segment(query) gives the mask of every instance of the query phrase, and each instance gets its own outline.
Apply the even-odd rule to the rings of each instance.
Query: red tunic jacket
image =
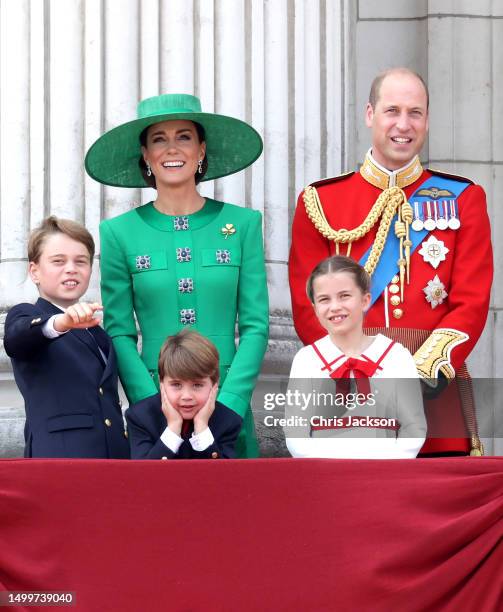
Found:
[[[420,376],[427,378],[436,378],[440,372],[451,379],[474,347],[483,329],[487,317],[493,273],[493,264],[489,222],[484,191],[479,185],[470,184],[457,199],[460,229],[432,230],[425,239],[432,235],[449,249],[445,258],[436,269],[419,254],[421,244],[411,256],[410,281],[404,288],[404,301],[397,307],[388,302],[392,294],[385,290],[367,313],[364,327],[386,327],[427,330],[433,333],[414,355]],[[306,212],[302,193],[299,197],[292,230],[292,240],[289,263],[289,275],[294,324],[300,339],[307,345],[327,334],[318,322],[305,291],[307,278],[315,266],[323,259],[335,253],[335,244],[324,237],[315,227]],[[352,229],[362,223],[382,190],[369,182],[358,172],[315,183],[328,223],[335,229]],[[448,295],[433,309],[423,290],[436,275],[443,284]],[[351,256],[358,261],[372,244],[379,224],[377,223],[363,238],[352,244]],[[408,199],[430,177],[439,173],[425,169],[414,182],[403,189]],[[340,244],[340,254],[346,254],[346,245]],[[470,181],[449,175],[450,180]]]

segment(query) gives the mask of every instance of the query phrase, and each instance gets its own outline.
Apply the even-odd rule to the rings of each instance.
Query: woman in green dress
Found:
[[[232,174],[252,164],[262,152],[262,139],[252,127],[234,118],[202,112],[198,98],[183,94],[170,94],[147,99],[139,103],[137,119],[110,130],[93,144],[86,156],[86,170],[91,177],[106,185],[132,187],[154,187],[158,194],[154,201],[101,223],[101,285],[105,328],[112,338],[117,353],[121,381],[131,404],[158,392],[157,363],[160,348],[166,337],[175,333],[182,327],[191,326],[214,342],[220,354],[220,387],[218,400],[243,417],[243,426],[237,445],[238,457],[257,457],[258,450],[250,401],[268,340],[268,297],[265,270],[260,212],[200,196],[196,186],[198,182]],[[141,332],[142,348],[138,353],[135,315]],[[239,334],[237,348],[235,334],[236,320]]]

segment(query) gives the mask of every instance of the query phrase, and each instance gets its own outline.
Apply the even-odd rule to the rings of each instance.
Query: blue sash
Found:
[[[392,221],[385,245],[375,271],[372,277],[371,290],[371,305],[375,302],[382,293],[394,275],[399,274],[399,267],[397,263],[399,250],[399,241],[394,232],[394,224],[398,218],[396,214]],[[450,195],[442,195],[434,199],[438,201],[456,199],[471,184],[437,175],[433,175],[421,184],[409,199],[410,203],[427,201],[432,199],[431,195],[417,195],[421,190],[435,188],[448,191]],[[410,229],[409,236],[412,243],[411,250],[411,255],[428,234],[428,230],[414,231]],[[370,247],[360,260],[359,264],[364,265],[368,258],[372,247]]]

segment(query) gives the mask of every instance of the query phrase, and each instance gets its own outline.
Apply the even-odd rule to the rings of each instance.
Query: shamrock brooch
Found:
[[[232,235],[236,232],[236,230],[232,223],[227,223],[224,228],[223,226],[221,229],[221,233],[225,236],[225,239]]]

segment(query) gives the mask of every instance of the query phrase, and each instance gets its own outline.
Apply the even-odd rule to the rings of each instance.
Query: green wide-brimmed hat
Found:
[[[238,119],[223,115],[202,112],[198,97],[186,94],[166,94],[142,100],[137,106],[137,119],[118,126],[105,133],[90,147],[85,159],[85,167],[88,174],[96,180],[107,185],[125,187],[148,187],[142,175],[138,162],[141,153],[140,136],[144,129],[154,124],[169,120],[188,120],[199,123],[205,129],[206,151],[208,168],[202,180],[206,181],[229,175],[244,169],[255,161],[261,154],[263,147],[262,139],[256,130],[246,123]]]

